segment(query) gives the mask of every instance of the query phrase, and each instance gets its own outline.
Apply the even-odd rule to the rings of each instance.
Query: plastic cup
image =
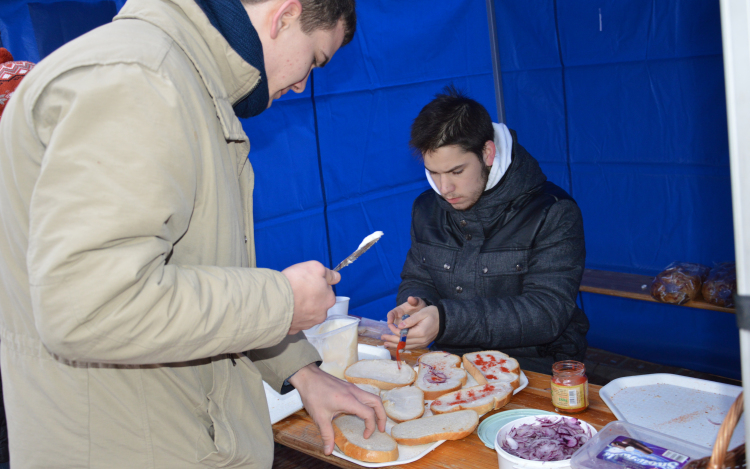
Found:
[[[327,310],[327,317],[336,316],[348,316],[348,309],[350,298],[343,296],[336,296],[336,302],[334,306]]]

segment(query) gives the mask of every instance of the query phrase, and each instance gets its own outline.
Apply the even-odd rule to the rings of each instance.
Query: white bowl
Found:
[[[495,448],[498,455],[499,469],[516,469],[520,468],[537,469],[565,469],[571,467],[571,460],[569,459],[558,461],[533,461],[514,456],[502,449],[502,444],[507,434],[514,428],[526,424],[536,423],[538,418],[552,418],[556,422],[563,418],[572,418],[569,416],[542,414],[520,418],[508,423],[501,428],[498,433],[495,440]],[[589,431],[592,437],[598,432],[589,424],[582,420],[578,419],[582,424],[584,430]]]

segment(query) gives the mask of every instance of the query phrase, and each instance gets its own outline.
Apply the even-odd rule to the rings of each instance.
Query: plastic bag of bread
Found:
[[[654,299],[661,302],[680,305],[692,300],[694,300],[700,296],[702,285],[709,271],[709,268],[700,264],[692,263],[677,262],[671,264],[663,271],[655,277],[651,285],[651,294]]]
[[[735,263],[726,262],[718,264],[712,268],[702,286],[702,294],[705,300],[717,306],[730,307],[734,307],[734,298],[733,296],[736,292],[736,274]]]

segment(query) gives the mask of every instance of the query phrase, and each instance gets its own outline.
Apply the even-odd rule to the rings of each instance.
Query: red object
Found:
[[[570,414],[582,412],[588,407],[588,380],[585,374],[585,365],[581,362],[570,360],[556,362],[553,366],[553,373],[551,381],[551,387],[552,401],[556,411]]]
[[[9,100],[20,82],[28,73],[34,67],[33,63],[22,61],[13,61],[13,57],[11,53],[4,48],[0,48],[0,116],[1,116]]]
[[[405,347],[405,342],[401,341],[399,341],[399,342],[396,349],[396,359],[399,371],[401,368],[401,364],[399,352]]]

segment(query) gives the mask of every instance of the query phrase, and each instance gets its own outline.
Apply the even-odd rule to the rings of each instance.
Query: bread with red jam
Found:
[[[476,386],[466,388],[446,394],[433,401],[429,408],[435,414],[441,414],[471,409],[473,410],[480,416],[493,410],[501,408],[510,402],[513,394],[513,388],[509,383],[499,383],[487,384]]]
[[[520,367],[517,361],[506,354],[498,351],[482,351],[469,353],[463,355],[463,364],[466,371],[476,380],[478,384],[499,383],[509,383],[514,390],[520,386]]]

